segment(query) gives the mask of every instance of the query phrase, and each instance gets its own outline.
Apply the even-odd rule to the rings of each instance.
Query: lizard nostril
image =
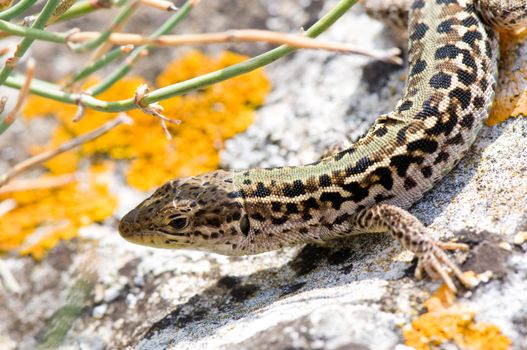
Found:
[[[125,238],[130,236],[133,233],[135,224],[137,220],[137,210],[133,210],[128,213],[120,220],[119,227],[119,232],[121,236]]]

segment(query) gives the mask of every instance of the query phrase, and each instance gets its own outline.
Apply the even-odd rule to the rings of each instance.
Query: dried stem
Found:
[[[34,75],[35,69],[35,62],[33,59],[29,59],[27,64],[26,71],[25,82],[21,89],[15,106],[11,111],[4,119],[0,121],[0,134],[4,132],[15,120],[26,100],[29,94],[30,89],[30,85]]]
[[[172,2],[163,0],[140,0],[141,3],[145,5],[165,11],[173,11],[177,10],[177,8]]]
[[[0,195],[16,192],[34,190],[47,189],[59,187],[72,183],[78,180],[78,177],[76,173],[67,174],[49,177],[51,176],[42,177],[35,179],[27,179],[15,180],[8,184],[0,188]]]
[[[51,42],[73,44],[83,44],[74,50],[94,48],[92,46],[104,42],[108,44],[161,47],[172,46],[208,44],[217,44],[231,42],[264,42],[280,45],[284,44],[295,48],[318,49],[361,55],[396,64],[402,64],[402,59],[397,56],[401,53],[397,47],[386,50],[365,49],[352,44],[320,41],[300,35],[295,35],[263,30],[248,29],[242,30],[231,30],[222,32],[199,34],[175,35],[162,35],[158,37],[146,36],[130,33],[110,33],[115,27],[102,33],[89,31],[72,33],[68,35],[61,33],[34,30],[6,22],[0,21],[0,29],[16,35],[20,35]]]
[[[163,46],[172,46],[206,44],[215,44],[231,42],[265,42],[273,44],[285,44],[296,48],[317,49],[362,55],[376,59],[398,64],[402,64],[402,60],[397,56],[401,51],[397,48],[393,48],[386,50],[377,50],[361,48],[351,44],[321,41],[298,35],[294,35],[264,30],[247,29],[245,30],[231,30],[223,32],[200,34],[176,35],[164,35],[157,38],[151,38],[137,34],[123,33],[113,33],[108,37],[108,41],[117,45],[140,45]],[[97,32],[79,32],[69,36],[68,40],[71,42],[80,43],[97,37],[101,34]]]
[[[41,164],[58,155],[79,146],[84,143],[91,141],[101,136],[122,123],[127,123],[132,120],[124,114],[121,114],[114,119],[106,123],[100,127],[90,132],[68,141],[64,143],[55,149],[47,151],[18,163],[0,178],[0,187],[3,186],[16,176],[36,166]]]

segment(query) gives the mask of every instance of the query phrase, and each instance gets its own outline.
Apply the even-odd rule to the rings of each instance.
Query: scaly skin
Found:
[[[217,171],[193,177],[176,179],[162,186],[152,195],[122,219],[119,228],[121,235],[131,242],[157,247],[198,249],[231,255],[253,254],[301,243],[320,243],[337,238],[365,232],[387,232],[418,257],[416,276],[420,278],[423,272],[434,278],[442,278],[452,290],[456,289],[448,273],[452,272],[466,287],[471,284],[445,254],[444,249],[467,249],[463,244],[435,242],[428,237],[426,228],[414,217],[405,210],[450,171],[463,156],[475,139],[487,116],[493,98],[496,75],[498,29],[511,29],[525,24],[527,15],[527,0],[508,1],[490,0],[416,0],[397,2],[410,5],[409,25],[409,72],[404,95],[393,112],[379,117],[366,135],[350,146],[315,163],[302,166],[238,171]]]

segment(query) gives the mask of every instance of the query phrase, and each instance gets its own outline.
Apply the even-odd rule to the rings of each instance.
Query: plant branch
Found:
[[[251,71],[271,63],[295,51],[295,48],[287,45],[283,45],[274,49],[237,64],[194,78],[164,87],[153,91],[149,93],[142,99],[142,103],[146,105],[161,101],[171,97],[184,94],[206,86],[208,86]],[[79,99],[85,107],[106,112],[120,112],[130,110],[136,108],[134,98],[130,98],[122,100],[109,102],[100,100],[92,96],[64,92],[59,90],[56,85],[41,81],[34,80],[34,84],[31,85],[31,92],[41,96],[72,104],[77,104]],[[338,4],[306,31],[306,36],[312,38],[316,37],[328,28],[334,23],[350,8],[359,0],[341,0]],[[19,76],[7,78],[5,85],[16,88],[20,88],[23,82],[23,78]]]
[[[367,50],[351,44],[319,41],[305,36],[280,33],[264,30],[247,29],[243,30],[230,30],[225,32],[179,35],[162,35],[156,38],[148,37],[137,34],[125,33],[111,33],[111,29],[102,33],[85,31],[70,34],[56,33],[17,26],[8,22],[0,21],[0,29],[9,33],[57,43],[83,43],[83,48],[92,48],[95,43],[99,44],[106,40],[109,43],[117,45],[147,45],[155,47],[206,44],[216,44],[230,42],[267,42],[273,44],[285,44],[296,48],[317,49],[362,55],[376,59],[396,64],[402,64],[402,60],[398,57],[400,50],[396,48],[385,50]],[[76,51],[82,51],[79,47]],[[112,55],[118,54],[115,51]]]
[[[15,5],[4,11],[0,12],[0,19],[6,20],[10,20],[16,17],[27,10],[33,5],[35,4],[37,0],[20,0],[20,1],[15,4]]]
[[[123,33],[113,33],[108,37],[108,41],[113,44],[120,45],[138,45],[165,46],[172,46],[206,44],[217,44],[231,42],[265,42],[273,44],[285,44],[296,48],[313,49],[319,49],[344,53],[348,53],[361,55],[388,62],[398,64],[402,64],[402,60],[396,55],[400,54],[400,50],[396,48],[392,48],[387,50],[367,50],[351,44],[321,41],[300,35],[296,35],[281,33],[266,30],[246,29],[244,30],[231,30],[223,32],[200,34],[174,35],[163,35],[157,38],[151,38],[137,34]],[[101,35],[97,32],[79,32],[73,34],[68,37],[68,41],[78,43],[93,39]]]

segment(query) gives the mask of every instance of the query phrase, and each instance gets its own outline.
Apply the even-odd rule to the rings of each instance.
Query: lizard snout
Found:
[[[138,210],[134,209],[126,214],[120,221],[119,223],[119,227],[118,229],[121,236],[126,239],[129,240],[134,237],[134,233],[136,233],[136,227],[138,212]]]

